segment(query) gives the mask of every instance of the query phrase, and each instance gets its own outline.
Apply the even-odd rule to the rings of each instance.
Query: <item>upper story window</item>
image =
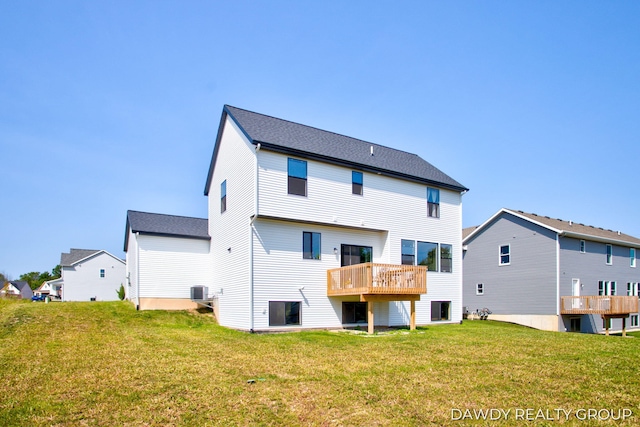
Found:
[[[321,259],[321,233],[309,232],[303,232],[303,259]]]
[[[352,171],[352,194],[359,195],[363,195],[363,173],[355,171]]]
[[[221,188],[220,195],[221,193],[220,205],[221,213],[225,212],[227,207],[226,200],[227,193],[226,188],[226,180],[224,180],[221,184]]]
[[[417,254],[418,256],[417,261],[418,265],[427,266],[428,270],[438,272],[438,255],[437,257],[438,243],[423,242],[417,241]]]
[[[483,283],[480,283],[476,284],[476,295],[484,295],[484,285]]]
[[[510,263],[510,245],[508,244],[506,245],[501,245],[499,248],[499,265],[509,265]]]
[[[440,272],[452,272],[452,245],[446,244],[440,244]]]
[[[428,217],[440,218],[440,210],[439,195],[440,197],[439,189],[429,188],[428,186],[427,190],[428,208]]]
[[[598,284],[598,295],[600,296],[604,296],[608,295],[615,296],[617,293],[617,289],[616,282],[614,281],[599,281]]]
[[[606,264],[608,265],[612,265],[613,261],[612,249],[612,245],[608,244],[606,246]]]
[[[585,253],[585,249],[586,245],[584,240],[580,240],[580,251],[581,253]]]
[[[628,282],[627,285],[627,296],[635,296],[635,290],[636,288],[635,283],[631,282]]]
[[[630,267],[636,268],[636,253],[635,248],[630,248],[629,253],[630,263]]]
[[[307,196],[307,162],[302,160],[288,158],[288,194]]]
[[[99,274],[100,274],[100,278],[104,278],[106,273],[105,274],[105,269],[100,269]]]
[[[413,240],[401,240],[401,263],[404,265],[415,265],[415,244]]]

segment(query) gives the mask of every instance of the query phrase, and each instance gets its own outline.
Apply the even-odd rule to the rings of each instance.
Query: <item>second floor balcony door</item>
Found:
[[[351,245],[341,244],[341,267],[357,264],[363,263],[372,262],[372,247],[366,246]]]

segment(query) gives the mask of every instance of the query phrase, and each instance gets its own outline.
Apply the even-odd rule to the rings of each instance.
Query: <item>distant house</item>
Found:
[[[127,214],[124,250],[126,254],[126,296],[140,309],[185,309],[198,307],[191,299],[190,291],[192,286],[202,286],[211,284],[210,240],[207,219],[150,213],[129,210]]]
[[[14,296],[25,299],[30,299],[33,295],[32,290],[29,285],[26,281],[8,281],[2,289],[2,294]]]
[[[62,298],[62,285],[63,281],[62,278],[53,279],[53,280],[43,282],[41,286],[34,290],[34,295],[40,295],[49,296],[53,298]]]
[[[71,249],[69,253],[61,253],[61,267],[62,277],[53,285],[57,286],[62,285],[61,294],[63,301],[107,301],[118,300],[117,290],[126,283],[125,278],[125,261],[103,250]]]
[[[545,330],[599,333],[603,331],[639,328],[638,297],[640,293],[640,271],[637,267],[637,254],[640,249],[640,239],[615,231],[515,210],[501,209],[482,225],[463,230],[464,260],[463,303],[470,311],[486,307],[492,311],[491,318],[525,325]]]

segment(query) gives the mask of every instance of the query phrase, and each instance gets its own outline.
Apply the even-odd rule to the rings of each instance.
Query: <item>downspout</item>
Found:
[[[136,310],[139,310],[140,306],[140,280],[139,273],[140,269],[139,256],[139,251],[140,251],[138,239],[139,235],[139,231],[135,233],[136,239],[136,252],[135,250],[136,256],[136,300]]]
[[[253,224],[258,215],[259,205],[259,201],[258,196],[259,192],[258,187],[259,182],[258,165],[258,153],[261,147],[260,143],[258,143],[255,149],[254,162],[254,214],[250,221],[250,248],[249,270],[250,278],[250,332],[253,333],[254,331],[255,316],[254,297],[254,247],[253,240],[254,226]]]
[[[559,233],[556,233],[556,314],[558,317],[558,322],[560,322],[560,250]]]

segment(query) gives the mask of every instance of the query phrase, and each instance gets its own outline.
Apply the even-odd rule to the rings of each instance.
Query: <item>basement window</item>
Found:
[[[269,301],[269,326],[300,325],[300,312],[301,302]]]
[[[431,321],[445,321],[450,320],[451,316],[450,311],[451,301],[431,301]]]

